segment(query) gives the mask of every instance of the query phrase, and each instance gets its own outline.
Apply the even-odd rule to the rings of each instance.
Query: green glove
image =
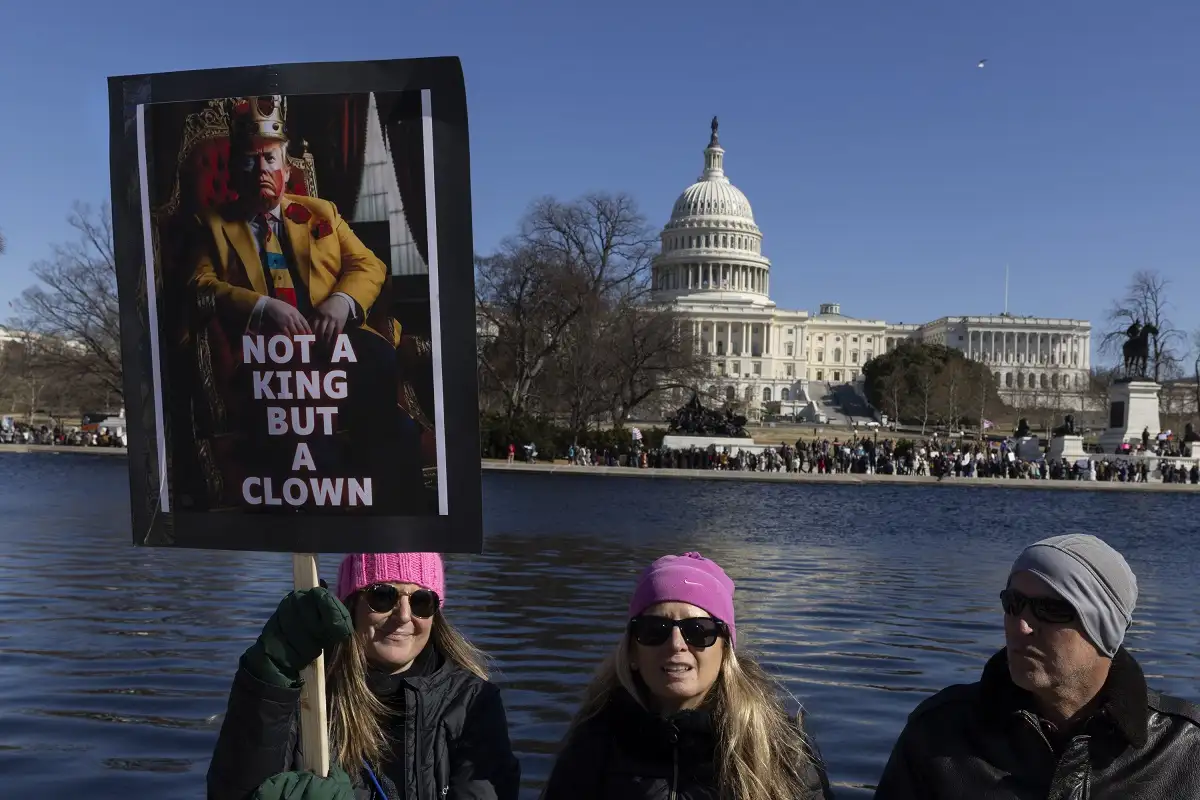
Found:
[[[285,688],[296,688],[299,684],[301,670],[308,666],[325,650],[332,648],[352,635],[353,625],[349,612],[341,602],[323,587],[292,591],[286,595],[265,625],[258,639],[243,655],[242,664],[250,673],[263,682]]]
[[[329,776],[324,778],[316,776],[313,772],[285,772],[273,776],[259,786],[251,800],[355,800],[354,791],[347,773],[338,767],[331,766]]]

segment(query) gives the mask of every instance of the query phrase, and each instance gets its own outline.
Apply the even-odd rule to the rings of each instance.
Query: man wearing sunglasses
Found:
[[[977,683],[952,686],[923,701],[912,713],[891,754],[875,795],[876,800],[1079,800],[1096,797],[1118,800],[1200,800],[1200,706],[1151,690],[1136,660],[1122,645],[1137,601],[1137,580],[1123,557],[1096,536],[1076,534],[1048,538],[1027,547],[1014,562],[1005,588],[1001,593],[1006,647],[989,659]]]

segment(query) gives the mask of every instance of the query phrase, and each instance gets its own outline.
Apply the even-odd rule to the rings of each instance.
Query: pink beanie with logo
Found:
[[[733,600],[734,584],[719,565],[695,552],[689,552],[681,555],[667,555],[656,560],[640,574],[629,608],[629,618],[636,617],[655,604],[672,601],[691,604],[703,609],[714,617],[726,623],[730,632],[730,645],[735,643],[735,625]]]
[[[444,606],[445,598],[444,565],[439,553],[367,553],[346,555],[339,566],[336,590],[338,598],[344,602],[354,593],[375,583],[411,583],[435,592]]]

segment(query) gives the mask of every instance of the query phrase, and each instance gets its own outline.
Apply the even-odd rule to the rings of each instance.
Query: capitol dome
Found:
[[[753,222],[753,214],[748,200],[742,192],[730,183],[723,174],[717,179],[707,179],[703,176],[683,192],[674,205],[670,222],[677,222],[689,217],[713,214],[743,218]]]
[[[770,305],[768,294],[770,261],[761,255],[762,234],[755,223],[751,206],[745,195],[730,182],[723,169],[724,151],[718,140],[718,122],[713,118],[710,142],[704,151],[705,167],[697,181],[683,191],[673,206],[670,218],[660,235],[661,249],[653,264],[653,285],[656,298],[663,302],[689,297],[708,302],[728,302]]]

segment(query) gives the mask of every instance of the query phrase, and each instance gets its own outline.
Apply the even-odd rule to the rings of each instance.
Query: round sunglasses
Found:
[[[674,628],[678,627],[686,644],[692,647],[703,649],[713,646],[718,638],[728,638],[729,634],[728,626],[722,621],[712,617],[695,617],[677,620],[662,616],[642,615],[629,620],[629,628],[634,638],[639,644],[650,647],[662,645],[671,637]]]
[[[1066,601],[1059,598],[1033,597],[1028,596],[1014,589],[1004,589],[1000,594],[1001,603],[1005,613],[1011,616],[1019,616],[1025,608],[1029,607],[1033,616],[1041,622],[1053,624],[1065,624],[1073,622],[1077,617],[1075,609]]]
[[[383,583],[377,583],[364,588],[362,593],[372,611],[379,613],[390,613],[399,605],[401,596],[408,597],[411,616],[425,619],[432,617],[438,610],[440,603],[437,593],[426,589],[419,589],[410,593],[403,592],[394,585]]]

